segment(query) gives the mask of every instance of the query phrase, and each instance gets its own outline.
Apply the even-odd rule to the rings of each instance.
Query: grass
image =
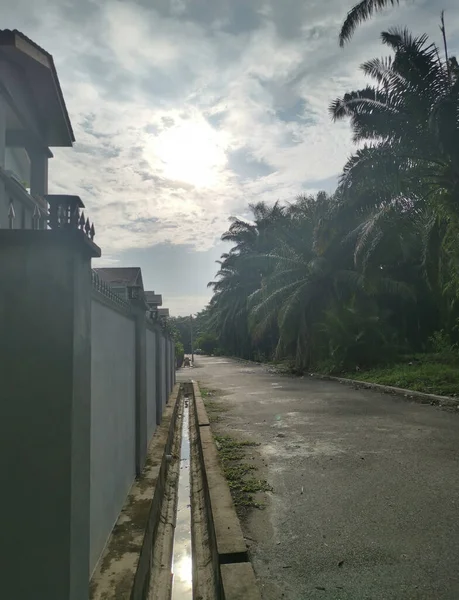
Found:
[[[239,517],[245,516],[250,508],[263,508],[263,504],[255,500],[255,495],[260,492],[272,491],[271,487],[265,480],[256,478],[252,475],[258,468],[245,462],[247,448],[256,446],[259,444],[246,440],[239,440],[227,435],[214,435],[223,472],[229,486],[235,507]],[[211,424],[221,421],[221,414],[228,410],[226,406],[215,399],[222,394],[220,390],[200,387],[201,395]]]
[[[227,408],[223,404],[212,399],[219,396],[221,392],[215,389],[200,388],[201,394],[208,416],[210,423],[215,423],[221,420],[219,413],[226,412]]]
[[[220,436],[216,435],[215,438],[223,472],[228,483],[236,510],[240,517],[244,516],[250,508],[264,508],[263,504],[256,501],[255,494],[262,492],[272,491],[272,487],[264,480],[250,475],[258,469],[253,465],[243,462],[246,455],[245,451],[247,447],[253,447],[259,445],[254,442],[238,440],[229,436]]]
[[[422,354],[409,357],[396,364],[357,372],[346,373],[342,376],[352,379],[403,388],[411,390],[447,396],[459,395],[459,365],[448,357],[436,354]]]
[[[210,398],[218,396],[222,394],[222,390],[207,388],[200,386],[199,388],[203,399],[206,400],[210,399]]]

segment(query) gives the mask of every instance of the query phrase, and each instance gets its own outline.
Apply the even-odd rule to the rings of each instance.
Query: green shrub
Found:
[[[203,353],[209,355],[214,354],[218,344],[218,341],[215,335],[209,333],[205,333],[198,337],[195,344],[195,347],[201,349]]]
[[[179,368],[182,366],[184,358],[184,348],[183,344],[179,341],[175,341],[175,354],[176,358],[177,368]]]

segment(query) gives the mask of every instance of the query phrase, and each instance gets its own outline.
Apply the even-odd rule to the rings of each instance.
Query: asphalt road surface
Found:
[[[273,486],[274,492],[268,495],[266,510],[253,510],[243,526],[264,600],[459,600],[459,416],[435,407],[417,404],[404,399],[311,378],[280,377],[261,366],[220,358],[197,357],[196,368],[186,371],[204,387],[221,391],[217,399],[228,409],[213,426],[217,431],[260,443],[253,451],[253,459],[260,469],[258,473]]]

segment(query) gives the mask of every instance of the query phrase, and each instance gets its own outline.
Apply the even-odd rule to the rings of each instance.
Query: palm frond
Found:
[[[339,38],[340,47],[343,47],[346,42],[350,40],[358,25],[367,20],[376,12],[382,11],[386,7],[392,5],[399,4],[399,0],[362,0],[349,11],[340,31]]]

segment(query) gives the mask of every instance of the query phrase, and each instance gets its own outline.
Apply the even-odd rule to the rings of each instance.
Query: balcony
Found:
[[[20,181],[10,172],[0,166],[0,228],[19,229],[45,229],[48,217],[48,206],[45,199],[37,195],[32,196]]]

